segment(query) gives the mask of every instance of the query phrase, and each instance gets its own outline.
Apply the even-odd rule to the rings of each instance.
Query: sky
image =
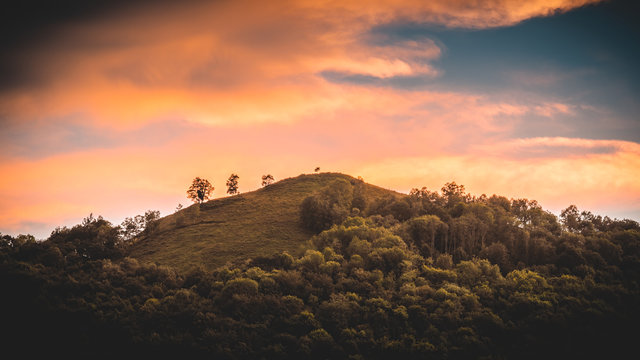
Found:
[[[402,192],[421,187],[437,190],[450,180],[464,185],[469,193],[533,199],[555,214],[571,204],[604,216],[640,220],[640,70],[640,26],[635,18],[640,6],[626,0],[437,0],[355,1],[351,0],[251,1],[47,1],[26,0],[0,17],[0,232],[4,234],[32,234],[45,239],[55,227],[77,224],[91,212],[115,223],[153,208],[168,216],[179,203],[187,206],[186,190],[195,176],[206,178],[215,186],[213,197],[225,197],[225,182],[231,173],[238,173],[240,193],[260,188],[261,175],[271,174],[278,180],[320,170],[362,176],[366,182]]]

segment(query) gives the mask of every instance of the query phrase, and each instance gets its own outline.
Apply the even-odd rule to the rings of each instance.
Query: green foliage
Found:
[[[405,223],[403,227],[406,235],[421,254],[426,257],[433,256],[439,252],[445,252],[446,237],[448,233],[448,225],[440,220],[439,216],[433,215],[423,215],[411,219]]]
[[[137,258],[127,257],[127,249],[118,228],[101,218],[88,217],[78,226],[57,229],[46,241],[38,242],[30,236],[0,236],[0,316],[3,320],[1,337],[6,353],[19,350],[29,359],[53,352],[74,356],[219,358],[223,359],[284,358],[418,359],[427,358],[621,358],[635,346],[635,327],[640,318],[637,305],[640,300],[640,227],[634,222],[591,217],[579,212],[579,225],[559,227],[558,221],[529,200],[509,200],[498,196],[473,198],[452,182],[443,189],[443,196],[422,188],[405,197],[410,216],[403,219],[401,211],[379,214],[395,201],[375,203],[389,193],[348,180],[330,189],[336,175],[323,174],[313,176],[281,181],[258,191],[181,210],[188,225],[176,230],[173,215],[157,221],[156,231],[130,245]],[[286,252],[287,230],[300,226],[300,203],[311,194],[348,208],[353,205],[359,185],[366,205],[357,215],[352,213],[315,235],[300,229],[299,251]],[[223,259],[250,259],[220,266],[199,266],[189,270],[166,266],[167,260],[201,262],[215,255]],[[283,242],[273,243],[261,230],[283,221],[271,229]],[[164,265],[156,265],[147,254],[155,249],[166,254],[158,257]],[[185,252],[182,247],[198,249],[202,256],[194,260],[195,252]],[[253,254],[242,247],[262,248]],[[182,235],[175,238],[162,238],[170,233]],[[199,239],[210,231],[212,238]]]
[[[451,255],[449,254],[444,253],[442,254],[441,254],[436,258],[435,265],[440,268],[445,269],[452,269],[453,267],[453,260]]]
[[[246,278],[238,278],[230,281],[226,284],[222,291],[222,297],[232,298],[236,299],[242,297],[249,297],[254,296],[258,294],[258,283],[254,280]]]
[[[340,223],[351,213],[353,196],[353,188],[349,181],[342,179],[338,179],[326,187],[316,194],[305,198],[301,206],[301,218],[304,225],[309,229],[315,232],[319,232],[328,228],[333,224]]]

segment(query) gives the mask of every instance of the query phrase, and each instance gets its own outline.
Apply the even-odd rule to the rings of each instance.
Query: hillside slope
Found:
[[[322,173],[288,178],[261,189],[243,194],[211,200],[200,205],[196,204],[160,219],[158,229],[151,235],[136,242],[130,252],[130,256],[142,261],[149,261],[183,270],[202,265],[209,270],[230,262],[234,263],[253,257],[287,251],[293,255],[303,252],[307,240],[312,236],[311,232],[303,227],[300,218],[300,207],[303,200],[308,196],[340,179],[344,179],[353,183],[359,181],[347,175],[334,173]],[[401,196],[398,193],[368,184],[364,184],[366,197],[377,198],[388,196]]]

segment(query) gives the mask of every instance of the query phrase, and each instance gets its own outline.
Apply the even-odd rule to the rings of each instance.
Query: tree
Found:
[[[130,217],[125,218],[123,222],[121,223],[120,228],[120,233],[123,239],[127,241],[131,240],[137,236],[142,230],[142,219],[139,215],[134,218]]]
[[[470,195],[465,193],[465,189],[464,185],[459,185],[454,182],[449,182],[444,185],[441,190],[443,196],[447,202],[447,206],[451,207],[455,205],[460,202],[468,202]]]
[[[119,227],[120,234],[125,241],[133,240],[134,238],[144,232],[147,234],[154,232],[158,226],[158,221],[160,217],[160,211],[156,210],[147,210],[144,215],[137,215],[134,217],[126,217]]]
[[[347,181],[343,179],[339,179],[330,184],[319,192],[304,199],[301,206],[301,219],[304,226],[309,229],[318,233],[329,228],[331,225],[341,223],[351,213],[353,197],[353,192],[352,185]]]
[[[271,174],[267,174],[262,176],[262,186],[264,187],[270,185],[274,182],[274,178]]]
[[[410,237],[415,245],[422,255],[435,257],[436,243],[436,238],[438,238],[442,243],[447,235],[448,225],[440,220],[440,218],[435,215],[423,215],[425,216],[416,217],[406,222],[406,226]]]
[[[228,188],[227,193],[233,195],[233,194],[237,194],[239,193],[238,188],[238,182],[239,176],[236,174],[231,174],[229,178],[226,183],[226,185]]]
[[[200,203],[205,202],[203,201],[209,200],[209,197],[214,188],[208,180],[196,177],[193,181],[190,187],[187,191],[188,198],[195,202]]]
[[[562,223],[568,231],[578,232],[580,225],[580,213],[578,209],[575,205],[571,205],[565,209],[561,211],[560,217]]]
[[[144,227],[143,231],[147,233],[151,233],[157,230],[159,224],[158,221],[160,218],[160,211],[156,210],[149,210],[145,212],[144,217]]]
[[[320,171],[320,167],[317,167],[313,170],[317,173]]]

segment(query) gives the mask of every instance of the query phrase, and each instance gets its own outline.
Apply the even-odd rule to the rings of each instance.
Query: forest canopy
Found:
[[[200,268],[185,272],[128,257],[131,240],[123,236],[120,228],[101,218],[91,217],[71,228],[59,228],[41,243],[28,236],[0,237],[0,277],[3,350],[15,348],[27,355],[40,351],[64,351],[73,355],[94,354],[199,357],[230,359],[260,358],[365,359],[397,357],[421,359],[494,358],[612,358],[633,349],[639,315],[640,226],[637,222],[598,216],[570,205],[558,218],[533,200],[467,194],[463,186],[448,182],[439,192],[415,188],[408,196],[368,197],[359,180],[333,182],[300,203],[300,221],[314,233],[300,257],[284,253],[267,254],[211,271]]]

